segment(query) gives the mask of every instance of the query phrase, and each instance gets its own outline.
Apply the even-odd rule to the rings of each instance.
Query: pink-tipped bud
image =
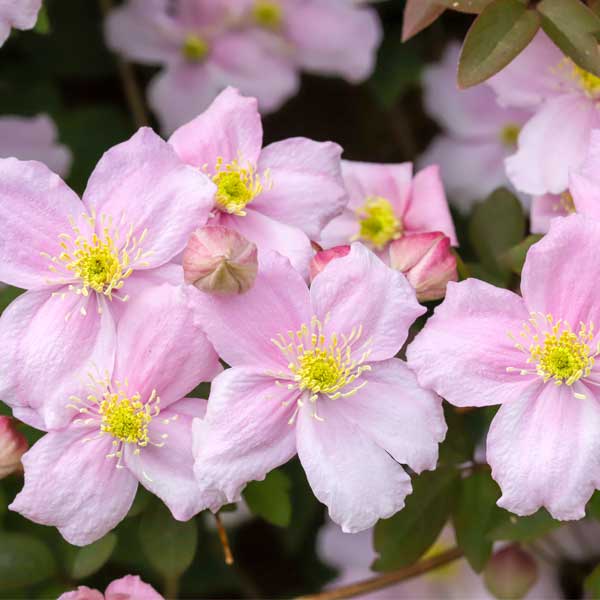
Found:
[[[495,553],[489,561],[484,571],[483,576],[486,587],[496,598],[510,600],[517,600],[525,597],[538,579],[538,570],[537,563],[531,555],[517,545],[510,545]]]
[[[206,226],[193,233],[184,252],[183,257],[184,278],[186,283],[191,284],[203,292],[225,295],[240,294],[249,290],[254,283],[258,270],[257,249],[255,245],[237,232],[221,226]]]
[[[311,282],[332,260],[346,256],[350,251],[350,245],[341,245],[325,250],[321,250],[316,253],[311,262],[309,269]]]
[[[428,233],[408,234],[392,242],[389,249],[390,263],[391,267],[403,273],[414,288],[419,301],[429,301],[444,298],[448,281],[458,281],[456,259],[451,250],[450,239],[441,232],[426,232]]]
[[[16,429],[15,420],[10,417],[4,416],[0,416],[0,480],[13,473],[22,469],[21,460],[22,455],[27,451],[28,447],[27,441],[23,434]]]

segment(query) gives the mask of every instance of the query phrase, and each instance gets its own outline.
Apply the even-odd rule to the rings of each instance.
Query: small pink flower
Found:
[[[170,143],[183,161],[206,172],[217,186],[210,225],[219,225],[235,230],[257,245],[259,251],[276,250],[289,258],[295,267],[308,277],[308,266],[313,254],[310,240],[318,238],[324,226],[342,211],[347,200],[341,174],[340,160],[341,148],[332,142],[317,142],[304,138],[291,138],[262,148],[263,132],[255,98],[242,97],[236,89],[228,88],[218,96],[208,110],[176,131],[170,139]]]
[[[428,233],[406,235],[390,244],[390,266],[404,274],[415,290],[419,301],[429,301],[444,298],[448,281],[458,281],[456,257],[452,254],[449,238],[440,232],[430,232]]]
[[[75,591],[64,593],[57,600],[165,600],[151,585],[145,583],[137,576],[128,575],[120,579],[113,581],[106,589],[104,594],[97,590],[84,586],[79,586]]]
[[[600,299],[596,290],[600,272],[597,250],[600,245],[600,223],[577,215],[554,220],[548,234],[530,249],[522,273],[521,296],[474,279],[448,284],[446,298],[408,348],[408,363],[417,373],[420,384],[435,391],[455,406],[484,406],[501,404],[489,430],[486,452],[493,476],[503,490],[498,505],[520,515],[530,515],[545,506],[555,519],[579,519],[584,516],[586,503],[595,489],[600,488],[600,394],[598,390],[600,367]]]
[[[87,389],[81,395],[75,377],[71,379],[73,395],[65,385],[63,401],[70,411],[72,420],[64,427],[52,429],[23,456],[25,485],[9,507],[35,522],[57,527],[66,540],[75,545],[89,545],[115,527],[129,511],[139,483],[162,499],[177,520],[187,520],[217,500],[200,491],[194,480],[191,427],[193,418],[203,416],[206,409],[206,401],[183,396],[203,381],[210,381],[221,369],[216,355],[200,328],[194,324],[192,312],[186,305],[182,289],[166,284],[146,291],[134,301],[118,323],[115,352],[111,353],[102,370],[91,364],[87,365]]]
[[[387,266],[361,244],[354,244],[349,254],[332,262],[316,277],[310,289],[286,259],[275,253],[259,255],[259,273],[254,287],[243,296],[217,297],[197,294],[195,309],[220,355],[231,367],[213,380],[206,418],[194,421],[195,471],[201,491],[223,494],[228,502],[237,501],[246,482],[263,479],[268,472],[298,454],[316,497],[329,507],[330,517],[347,531],[359,531],[399,511],[411,489],[410,478],[401,465],[407,464],[416,472],[436,467],[439,442],[444,438],[446,429],[439,397],[418,387],[413,373],[395,356],[406,339],[409,326],[423,311],[405,277]]]
[[[443,181],[451,201],[461,212],[467,212],[475,202],[483,200],[496,188],[509,185],[504,163],[505,159],[515,151],[517,138],[521,127],[531,115],[530,111],[519,108],[506,108],[499,105],[491,88],[484,84],[465,90],[459,90],[456,79],[460,47],[458,43],[450,43],[446,49],[440,63],[427,67],[423,76],[425,108],[429,114],[439,122],[445,132],[436,137],[418,162],[423,166],[439,163]]]
[[[69,171],[72,160],[71,153],[67,147],[57,142],[58,133],[55,124],[48,115],[39,115],[35,117],[0,117],[0,158],[14,157],[23,160],[36,160],[44,163],[53,171],[65,178]]]
[[[42,4],[42,0],[9,0],[0,2],[0,47],[9,37],[11,28],[23,30],[28,30],[33,28],[37,21],[37,16]]]
[[[115,325],[129,298],[137,295],[142,288],[168,281],[180,284],[183,280],[182,268],[169,262],[183,250],[192,231],[206,222],[216,186],[200,171],[182,163],[170,146],[149,129],[143,128],[127,141],[107,151],[91,175],[82,203],[60,178],[39,162],[22,162],[12,158],[0,160],[0,280],[29,291],[14,301],[0,318],[0,338],[4,340],[0,359],[0,397],[12,407],[16,417],[38,428],[55,427],[69,420],[69,412],[65,406],[66,390],[73,394],[73,381],[84,380],[89,364],[94,363],[103,370],[112,359],[111,349],[114,345]]]
[[[254,283],[258,269],[257,249],[255,245],[235,231],[219,226],[207,226],[193,233],[183,254],[183,265],[185,282],[193,285],[202,291],[209,293],[225,294],[245,293]]]
[[[354,240],[360,240],[385,258],[390,243],[406,234],[433,231],[440,231],[449,237],[453,245],[457,245],[457,238],[437,166],[428,167],[414,176],[412,163],[384,164],[342,161],[342,170],[349,197],[348,208],[322,231],[320,241],[325,248],[346,244]]]
[[[577,66],[556,47],[544,33],[540,32],[523,52],[503,70],[489,81],[502,105],[526,108],[534,111],[534,115],[524,126],[519,136],[517,152],[506,160],[507,174],[518,190],[534,195],[559,194],[567,190],[569,183],[569,171],[580,166],[586,154],[592,129],[600,128],[600,112],[597,105],[600,98],[600,79]],[[559,126],[565,122],[569,126]]]
[[[317,252],[310,263],[310,278],[311,282],[320,272],[322,272],[325,268],[332,260],[346,256],[350,251],[350,245],[338,246]]]
[[[28,443],[24,435],[18,431],[12,418],[5,416],[0,416],[0,480],[13,473],[22,469],[21,458],[28,448]]]

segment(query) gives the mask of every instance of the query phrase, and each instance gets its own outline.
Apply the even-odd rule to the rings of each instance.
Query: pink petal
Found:
[[[215,352],[199,325],[194,323],[194,311],[188,305],[182,289],[167,284],[147,290],[131,303],[118,325],[116,362],[113,379],[121,381],[129,380],[129,388],[140,394],[146,400],[155,389],[160,399],[160,408],[165,408],[181,399],[203,381],[209,381],[222,370]]]
[[[36,23],[38,13],[41,7],[42,0],[20,0],[16,2],[9,0],[5,0],[0,3],[0,46],[2,46],[10,34],[11,27],[23,30],[28,30],[33,28]]]
[[[529,314],[521,298],[515,294],[475,279],[469,279],[459,283],[449,282],[445,299],[407,350],[408,364],[416,373],[420,384],[426,388],[434,390],[449,402],[457,406],[484,406],[502,403],[520,397],[528,397],[534,392],[541,381],[537,376],[527,377],[515,372],[507,372],[507,368],[526,368],[526,355],[515,348],[515,342],[509,338],[509,332],[518,337]]]
[[[600,487],[600,439],[597,434],[600,423],[600,408],[592,390],[585,400],[575,398],[569,386],[556,386],[549,382],[536,398],[519,400],[501,407],[491,426],[487,443],[487,459],[492,467],[492,475],[501,487],[503,494],[499,501],[499,505],[519,515],[532,514],[542,506],[547,508],[554,518],[564,520],[582,518],[585,514],[585,506],[595,489]]]
[[[218,489],[224,493],[228,502],[239,501],[239,495],[245,484],[252,480],[262,480],[268,472],[292,458],[296,453],[295,429],[289,422],[295,409],[295,401],[298,393],[276,385],[273,377],[266,375],[263,369],[244,367],[236,367],[226,370],[213,381],[205,420],[194,421],[195,471],[201,490]]]
[[[89,373],[112,371],[114,358],[115,324],[110,312],[105,306],[102,315],[98,314],[98,301],[94,295],[87,300],[64,289],[58,291],[65,294],[64,299],[44,291],[28,292],[19,297],[5,310],[0,319],[0,339],[4,340],[0,361],[0,396],[9,406],[32,409],[39,416],[47,428],[62,427],[72,420],[76,413],[73,409],[67,407],[70,395],[85,396],[90,392],[85,388]],[[19,418],[24,418],[36,426],[38,421],[28,419],[22,412]],[[79,312],[83,306],[87,312],[85,317]]]
[[[0,231],[0,281],[22,288],[39,288],[48,287],[52,274],[48,267],[50,260],[40,254],[43,252],[58,257],[63,251],[58,236],[63,233],[72,233],[69,217],[76,218],[86,211],[75,194],[60,178],[39,162],[23,162],[13,158],[0,159],[0,220],[3,226]]]
[[[92,543],[110,531],[125,517],[135,497],[137,482],[127,469],[117,469],[116,459],[107,457],[113,448],[108,436],[92,439],[98,432],[93,429],[74,425],[62,431],[48,433],[23,456],[26,483],[9,508],[40,524],[56,526],[69,543],[82,546]]]
[[[352,241],[358,239],[360,228],[356,213],[352,210],[346,209],[337,217],[332,220],[323,230],[318,240],[319,244],[324,248],[331,248],[342,245],[348,244]]]
[[[236,159],[253,165],[257,164],[262,144],[262,126],[256,99],[242,96],[236,89],[229,87],[217,96],[209,108],[193,120],[179,128],[171,137],[169,142],[183,161],[198,168],[207,165],[208,172],[212,173],[219,157],[226,164]]]
[[[530,218],[531,224],[530,229],[533,234],[543,234],[548,232],[553,219],[559,217],[568,216],[569,212],[565,209],[564,201],[560,195],[546,194],[541,196],[537,196],[533,198],[531,206]],[[571,178],[571,185],[573,185],[573,179],[574,175],[572,173]],[[578,210],[578,212],[583,212],[583,210]]]
[[[388,518],[403,508],[405,498],[412,490],[410,479],[402,467],[364,431],[345,417],[343,402],[324,400],[319,403],[318,412],[323,421],[313,418],[311,410],[299,410],[297,427],[297,444],[299,457],[315,496],[329,508],[330,517],[346,532],[355,533],[373,526],[380,518]]]
[[[569,187],[577,212],[595,219],[600,219],[600,176],[599,172],[600,160],[600,130],[593,130],[590,135],[590,143],[585,160],[579,168],[575,170],[571,170]]]
[[[361,337],[352,349],[359,357],[365,350],[365,342],[370,341],[369,361],[377,361],[391,358],[399,351],[407,337],[409,327],[417,317],[426,311],[418,302],[413,289],[402,274],[389,268],[362,244],[354,243],[348,256],[339,258],[328,265],[313,282],[310,292],[313,309],[316,315],[324,325],[324,333],[350,336],[352,329],[362,327]]]
[[[164,600],[164,598],[150,585],[142,581],[139,576],[128,575],[120,579],[114,581],[106,588],[105,595],[105,600]]]
[[[97,590],[90,588],[86,586],[79,586],[76,590],[69,592],[64,593],[59,596],[58,600],[105,600],[104,594]]]
[[[142,246],[145,253],[151,253],[140,262],[134,263],[135,268],[152,268],[165,263],[183,250],[192,231],[205,223],[213,204],[213,197],[216,187],[200,170],[184,164],[178,157],[172,147],[148,128],[142,128],[129,140],[114,147],[105,153],[92,174],[83,198],[89,210],[112,217],[115,224],[121,224],[122,239],[126,236],[130,226],[134,227],[132,235],[138,238],[147,230]]]
[[[220,297],[197,293],[192,301],[200,323],[219,354],[230,366],[252,365],[265,369],[280,370],[288,365],[284,356],[271,340],[280,334],[287,335],[287,331],[298,331],[303,323],[308,324],[312,316],[307,285],[298,272],[293,269],[288,260],[275,253],[266,253],[259,257],[259,272],[253,287],[246,294]]]
[[[252,204],[252,208],[276,220],[301,229],[310,239],[317,239],[325,225],[342,212],[347,202],[346,193],[341,174],[341,147],[331,142],[317,142],[304,138],[292,138],[269,145],[262,151],[258,168],[259,172],[265,172],[268,168],[269,178],[269,185]]]

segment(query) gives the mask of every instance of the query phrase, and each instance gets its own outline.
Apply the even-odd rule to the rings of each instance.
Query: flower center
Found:
[[[188,34],[186,37],[182,46],[181,51],[185,59],[190,62],[200,62],[205,59],[209,51],[208,43],[200,36],[192,34]]]
[[[500,139],[503,145],[511,148],[516,146],[518,138],[521,128],[517,124],[509,123],[503,127],[500,133]]]
[[[366,202],[357,212],[360,226],[359,237],[368,242],[377,249],[381,249],[389,242],[402,236],[403,230],[403,226],[401,220],[397,217],[391,204],[387,199],[375,196],[376,197],[369,197]]]
[[[217,187],[216,201],[220,209],[230,214],[241,216],[246,216],[245,208],[253,199],[261,193],[264,189],[259,176],[251,165],[242,167],[237,159],[225,165],[223,159],[219,157],[215,169],[216,173],[212,178]]]
[[[592,95],[594,95],[600,91],[600,77],[593,74],[574,64],[573,65],[573,73],[575,78],[586,92]]]
[[[566,191],[560,195],[560,206],[563,210],[569,214],[576,212],[575,204],[572,196],[570,192]]]
[[[260,26],[269,29],[277,29],[280,27],[282,20],[282,8],[277,2],[266,0],[256,0],[252,10],[252,15],[256,23]]]
[[[136,444],[140,446],[145,446],[149,443],[148,426],[152,420],[159,412],[158,404],[159,400],[154,390],[147,403],[142,403],[140,394],[136,394],[130,397],[127,396],[120,390],[116,392],[106,392],[100,404],[99,413],[102,417],[101,432],[110,434],[115,440],[125,443]]]

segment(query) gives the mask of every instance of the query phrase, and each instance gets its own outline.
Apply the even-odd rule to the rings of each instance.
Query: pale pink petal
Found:
[[[600,219],[600,130],[595,130],[591,132],[591,138],[586,157],[582,165],[577,169],[571,171],[569,188],[572,195],[576,210],[580,213],[595,219]]]
[[[115,328],[113,317],[105,304],[102,314],[98,314],[98,300],[92,295],[87,300],[65,289],[58,291],[65,294],[64,299],[59,295],[53,296],[44,291],[28,292],[18,298],[5,310],[0,319],[0,337],[3,341],[3,348],[0,354],[0,397],[8,404],[14,407],[25,407],[35,411],[47,428],[60,427],[72,420],[76,413],[67,406],[71,395],[84,396],[88,394],[86,384],[88,373],[112,371],[114,358]],[[87,315],[81,315],[80,308],[85,308]],[[26,418],[22,412],[20,418]]]
[[[27,30],[32,29],[35,25],[37,20],[37,16],[42,4],[42,0],[0,0],[0,46],[2,46],[10,34],[11,27],[23,30]]]
[[[148,289],[131,303],[117,327],[117,349],[114,379],[122,381],[128,380],[130,389],[138,393],[146,400],[154,389],[160,398],[160,407],[164,408],[181,399],[203,381],[210,381],[221,369],[217,355],[199,325],[194,323],[194,313],[182,289],[166,284],[159,287]]]
[[[205,223],[212,208],[215,186],[201,170],[185,164],[178,157],[171,146],[148,128],[142,128],[129,140],[114,147],[105,153],[92,174],[83,198],[86,206],[97,214],[112,217],[115,224],[120,224],[123,238],[132,226],[134,236],[139,238],[147,230],[142,246],[145,256],[133,263],[135,268],[152,268],[165,263],[183,250],[193,230]]]
[[[294,46],[294,58],[305,70],[321,74],[340,75],[352,82],[360,82],[367,78],[375,67],[376,53],[382,38],[382,29],[376,12],[370,8],[356,6],[349,2],[310,0],[290,6],[285,19],[286,37]]]
[[[64,593],[59,596],[58,600],[105,600],[104,594],[97,590],[90,588],[86,586],[79,586],[76,590],[69,592]]]
[[[343,402],[323,400],[319,404],[318,411],[322,421],[313,417],[310,410],[300,410],[297,419],[297,439],[298,455],[306,473],[308,481],[316,497],[328,507],[331,518],[342,527],[343,531],[355,533],[373,526],[379,519],[388,518],[403,508],[405,498],[412,490],[410,479],[402,467],[394,459],[357,425],[345,417]]]
[[[580,166],[584,159],[588,148],[592,129],[600,127],[600,114],[594,102],[581,93],[571,93],[549,100],[523,128],[519,136],[517,153],[506,159],[506,168],[508,176],[518,190],[531,194],[539,195],[549,193],[559,194],[566,190],[569,184],[569,171]],[[567,122],[569,127],[557,127],[558,122]]]
[[[47,287],[52,274],[48,267],[50,260],[40,254],[43,252],[56,257],[63,252],[58,236],[63,233],[72,233],[69,217],[77,218],[85,209],[74,192],[56,175],[41,163],[33,161],[25,162],[12,158],[0,159],[0,221],[2,225],[0,232],[0,281],[22,288],[40,288]]]
[[[195,472],[201,490],[218,489],[224,493],[228,502],[239,501],[239,495],[245,484],[252,480],[262,480],[268,472],[292,458],[296,452],[295,429],[289,422],[295,409],[295,401],[299,392],[275,385],[275,380],[261,369],[245,367],[234,367],[223,372],[213,381],[205,420],[196,420],[194,424]]]
[[[502,489],[499,505],[518,515],[527,515],[535,512],[542,506],[547,508],[554,518],[564,520],[582,518],[585,514],[585,505],[595,489],[600,487],[600,439],[597,433],[600,426],[600,408],[592,392],[584,399],[575,398],[570,386],[556,386],[549,382],[535,399],[520,399],[501,407],[491,426],[487,443],[487,458],[492,468],[492,475]]]
[[[537,196],[533,198],[531,206],[530,219],[531,224],[530,229],[533,234],[542,234],[547,233],[550,227],[552,220],[558,217],[568,216],[569,212],[566,208],[564,200],[561,195],[547,194],[541,196]],[[573,174],[570,181],[573,185]],[[577,212],[584,212],[582,209]]]
[[[598,301],[597,282],[600,278],[600,266],[597,249],[600,245],[600,222],[577,215],[574,215],[552,221],[549,233],[529,250],[522,273],[521,290],[526,305],[529,311],[545,315],[549,313],[556,319],[567,321],[573,328],[578,329],[579,322],[600,324],[600,302]]]
[[[268,185],[252,204],[252,208],[276,220],[301,229],[312,239],[318,239],[324,226],[341,213],[347,202],[346,192],[341,174],[341,147],[331,142],[317,142],[304,138],[291,138],[286,140],[269,145],[262,151],[258,165],[259,172],[268,171]]]
[[[351,422],[392,456],[397,462],[408,465],[418,473],[425,469],[435,469],[438,456],[438,445],[445,437],[446,429],[441,400],[437,395],[420,387],[414,374],[403,361],[395,358],[379,363],[373,363],[369,372],[365,373],[363,377],[367,384],[355,394],[340,401],[340,410],[346,419]]]
[[[542,380],[536,376],[526,377],[517,372],[507,372],[507,368],[525,369],[527,356],[518,350],[509,335],[519,336],[525,322],[530,316],[522,299],[515,294],[475,279],[469,279],[459,283],[450,282],[447,287],[446,298],[407,349],[408,364],[416,373],[420,384],[428,389],[432,389],[451,403],[458,406],[482,406],[498,404],[521,397],[530,397]]]
[[[314,312],[324,325],[324,333],[350,336],[354,328],[361,328],[361,336],[353,346],[353,352],[359,356],[369,347],[369,361],[385,360],[394,356],[401,348],[407,336],[409,327],[417,317],[425,312],[425,308],[419,305],[413,289],[402,274],[389,268],[362,244],[354,243],[348,256],[339,258],[328,265],[313,282],[310,292]]]
[[[414,232],[440,231],[450,238],[452,245],[458,245],[456,234],[440,175],[440,170],[438,166],[430,166],[417,173],[413,179],[407,208],[403,216],[405,228],[409,231]]]
[[[206,165],[209,173],[213,173],[218,159],[222,159],[225,164],[237,159],[243,163],[248,162],[253,165],[257,164],[262,144],[262,126],[256,99],[242,96],[235,88],[227,88],[217,96],[208,109],[188,123],[180,127],[171,137],[169,142],[183,161],[198,168]]]
[[[164,598],[150,585],[142,581],[139,576],[128,575],[120,579],[114,581],[110,583],[105,592],[105,600],[164,600]]]
[[[323,248],[330,248],[347,244],[356,239],[358,239],[360,228],[356,213],[353,210],[345,209],[341,215],[335,218],[324,228],[318,241]]]
[[[251,365],[279,370],[287,366],[288,362],[272,340],[280,334],[286,336],[288,331],[298,331],[303,323],[308,324],[312,315],[307,285],[299,273],[295,271],[287,259],[275,253],[263,253],[259,258],[259,271],[254,286],[247,292],[241,295],[217,297],[197,292],[191,300],[199,320],[218,353],[231,366]]]
[[[134,499],[138,482],[127,470],[116,468],[116,459],[106,457],[112,450],[111,438],[107,435],[91,440],[100,430],[73,425],[62,431],[48,433],[23,456],[25,475],[25,486],[9,507],[34,522],[57,527],[68,542],[77,545],[87,545],[102,537],[116,526],[126,515]]]

